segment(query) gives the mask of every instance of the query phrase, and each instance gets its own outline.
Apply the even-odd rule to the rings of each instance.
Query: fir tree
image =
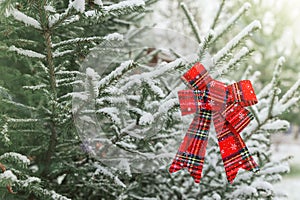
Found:
[[[130,25],[134,25],[145,11],[145,6],[154,2],[138,0],[124,1],[118,3],[95,1],[76,0],[69,1],[1,1],[1,15],[7,18],[1,17],[1,49],[6,51],[1,60],[11,60],[2,63],[5,73],[10,73],[6,65],[13,65],[17,70],[12,73],[22,73],[20,78],[26,80],[19,85],[23,89],[14,91],[11,83],[3,83],[10,91],[1,87],[1,142],[6,147],[1,149],[0,161],[7,169],[1,176],[1,199],[79,199],[115,196],[118,187],[104,188],[100,185],[111,177],[107,175],[99,174],[100,179],[90,182],[97,168],[90,158],[80,148],[80,140],[73,124],[71,108],[72,104],[71,97],[67,95],[72,92],[75,77],[78,73],[79,65],[92,48],[104,41],[113,39],[112,35],[117,35],[116,31],[124,32]],[[5,192],[5,185],[11,185],[18,194],[12,195]],[[13,152],[19,152],[26,156]],[[20,99],[21,95],[26,98]]]

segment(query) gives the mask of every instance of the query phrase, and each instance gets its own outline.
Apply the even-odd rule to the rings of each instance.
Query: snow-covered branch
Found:
[[[45,55],[42,54],[31,50],[21,49],[23,48],[18,48],[14,46],[10,46],[9,49],[9,51],[13,51],[21,55],[27,56],[28,57],[37,58],[41,58],[41,59],[45,58]]]
[[[14,8],[13,7],[10,11],[9,9],[8,15],[11,15],[17,20],[24,23],[25,25],[29,25],[34,27],[35,28],[40,30],[42,29],[40,23],[35,19]]]
[[[217,63],[222,59],[228,55],[234,48],[240,44],[242,40],[248,36],[253,32],[256,30],[261,28],[261,25],[259,21],[255,20],[246,27],[237,35],[231,40],[219,51],[215,54],[213,58],[213,62],[216,64]]]

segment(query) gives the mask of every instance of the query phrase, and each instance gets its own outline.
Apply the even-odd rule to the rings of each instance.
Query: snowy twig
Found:
[[[213,21],[213,23],[211,27],[211,28],[213,31],[216,25],[220,15],[224,6],[225,2],[225,0],[222,0],[222,1],[219,7],[216,15]]]
[[[251,6],[251,4],[247,2],[239,9],[237,13],[236,13],[223,25],[222,25],[215,30],[216,33],[214,38],[213,41],[214,42],[230,29],[231,26],[246,12]]]
[[[23,48],[18,48],[14,46],[10,46],[12,47],[9,47],[9,51],[13,51],[19,53],[17,54],[23,55],[28,57],[37,58],[41,58],[41,59],[45,58],[45,55],[39,53],[31,50],[21,49]]]
[[[201,39],[200,32],[199,28],[192,14],[188,9],[185,3],[183,2],[181,2],[180,5],[184,12],[190,24],[196,38],[198,43],[201,43],[202,41]]]
[[[237,35],[231,40],[219,51],[217,53],[213,58],[213,60],[214,64],[218,63],[218,62],[231,52],[234,48],[240,44],[242,40],[248,36],[254,31],[261,28],[261,25],[259,21],[255,20],[246,27]]]
[[[251,52],[247,47],[243,47],[237,54],[235,54],[233,58],[225,65],[219,69],[218,67],[217,72],[212,73],[212,77],[217,78],[223,74],[225,74],[229,71],[236,65],[245,57],[251,53]]]
[[[13,16],[16,20],[23,22],[25,25],[29,25],[32,26],[37,29],[41,30],[42,28],[39,22],[35,19],[29,16],[28,16],[25,14],[14,8],[10,9],[12,10],[9,10],[8,14]]]

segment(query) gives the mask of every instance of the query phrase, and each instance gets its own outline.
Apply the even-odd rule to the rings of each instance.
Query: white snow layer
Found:
[[[98,5],[102,7],[103,5],[102,0],[94,0],[94,4]]]
[[[29,165],[30,164],[30,160],[25,156],[18,153],[12,152],[8,152],[10,153],[6,153],[0,156],[0,160],[7,158],[13,158],[21,162],[26,165]]]
[[[108,35],[103,38],[106,40],[117,40],[122,41],[124,38],[124,36],[120,34],[115,32],[115,33],[108,34]]]
[[[76,11],[77,10],[79,12],[83,13],[85,10],[85,0],[75,0],[72,5]]]
[[[23,187],[27,187],[32,183],[37,182],[35,183],[40,183],[41,181],[41,179],[36,177],[29,177],[29,178],[22,182],[23,183]]]
[[[0,180],[3,179],[9,180],[12,181],[17,181],[17,177],[11,172],[13,171],[7,170],[6,171],[0,174]]]
[[[154,117],[153,116],[151,113],[145,112],[141,117],[139,121],[140,126],[141,125],[145,125],[150,124],[154,121]]]
[[[243,197],[244,195],[251,196],[251,195],[258,196],[257,190],[253,187],[245,185],[242,185],[233,192],[232,195],[234,198]]]
[[[124,70],[125,70],[132,65],[133,61],[134,60],[129,60],[124,62],[117,68],[104,78],[99,81],[98,86],[99,87],[105,85],[112,79],[122,74]]]
[[[9,49],[9,51],[14,51],[21,55],[28,56],[26,57],[39,58],[45,58],[45,55],[35,52],[31,50],[21,49],[23,48],[18,48],[14,46],[10,46]]]
[[[257,20],[255,20],[247,26],[237,35],[231,40],[213,57],[214,63],[218,62],[218,61],[226,55],[244,38],[248,35],[254,30],[258,28],[259,30],[261,27],[261,23]]]
[[[8,12],[8,15],[12,15],[15,19],[21,22],[25,23],[25,25],[29,25],[32,26],[37,29],[41,29],[41,26],[39,22],[35,19],[29,16],[28,16],[25,14],[14,8],[12,9]]]
[[[55,13],[56,11],[54,7],[50,5],[46,5],[45,7],[44,5],[44,9],[47,11]]]
[[[273,186],[269,183],[265,181],[257,180],[258,181],[254,181],[251,185],[253,187],[254,187],[258,190],[263,190],[265,191],[269,194],[271,194],[274,189]]]
[[[102,37],[94,36],[94,37],[78,38],[67,40],[62,41],[54,44],[52,46],[53,48],[59,46],[63,45],[72,44],[85,41],[91,41],[104,39]]]
[[[273,122],[270,122],[262,126],[261,128],[265,130],[272,130],[285,129],[289,128],[289,124],[290,125],[288,121],[284,120],[277,120]]]
[[[142,0],[129,0],[125,1],[121,1],[120,3],[115,4],[105,7],[106,12],[107,11],[111,11],[120,10],[128,8],[132,8],[136,6],[144,6],[145,4],[146,3]]]

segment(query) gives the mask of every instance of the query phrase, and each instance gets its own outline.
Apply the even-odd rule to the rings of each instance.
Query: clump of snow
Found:
[[[115,32],[115,33],[108,34],[108,35],[103,38],[106,40],[117,40],[122,41],[124,38],[124,36],[120,34]]]
[[[98,5],[102,7],[103,5],[103,4],[102,0],[94,0],[94,4]]]
[[[99,77],[98,73],[96,72],[95,71],[95,70],[91,68],[87,68],[86,71],[86,73],[87,77],[93,80],[97,80]]]
[[[44,5],[44,9],[47,11],[55,13],[56,11],[54,7],[50,5],[46,5],[45,7]]]
[[[14,51],[21,55],[22,55],[34,58],[45,58],[45,55],[35,52],[31,50],[27,50],[20,48],[18,48],[14,46],[10,46],[9,49],[9,51]]]
[[[7,170],[6,171],[0,174],[0,180],[3,179],[9,180],[12,181],[17,181],[18,180],[16,176],[11,172],[13,171]]]
[[[214,200],[221,200],[221,196],[219,194],[215,193],[214,193],[212,197]]]
[[[25,14],[14,8],[12,9],[8,12],[8,16],[11,15],[17,20],[24,23],[25,25],[29,25],[32,26],[37,29],[41,29],[41,26],[39,22],[35,19],[29,16],[28,16]]]
[[[151,113],[145,112],[141,117],[139,121],[140,126],[141,125],[145,125],[153,123],[154,119],[153,115]]]
[[[54,191],[53,190],[49,192],[45,190],[44,190],[46,194],[51,195],[51,198],[54,200],[72,200],[68,198],[59,194]]]
[[[146,3],[142,0],[128,0],[126,1],[122,1],[119,3],[115,4],[105,7],[105,10],[110,11],[120,10],[128,8],[132,8],[136,6],[144,6],[145,4]]]
[[[97,15],[97,14],[96,10],[89,10],[84,13],[86,17],[93,17]]]
[[[83,13],[85,10],[85,0],[75,0],[72,5],[76,11],[77,10],[79,12]]]
[[[65,175],[67,174],[64,174],[58,177],[57,178],[57,182],[60,186],[62,182],[65,178],[67,176]]]
[[[281,56],[278,60],[278,65],[283,65],[284,64],[286,60],[285,57]]]
[[[258,190],[265,190],[263,191],[267,192],[268,195],[270,195],[274,189],[272,185],[269,183],[265,181],[264,181],[256,180],[258,181],[254,181],[251,185],[251,186],[256,188]]]

